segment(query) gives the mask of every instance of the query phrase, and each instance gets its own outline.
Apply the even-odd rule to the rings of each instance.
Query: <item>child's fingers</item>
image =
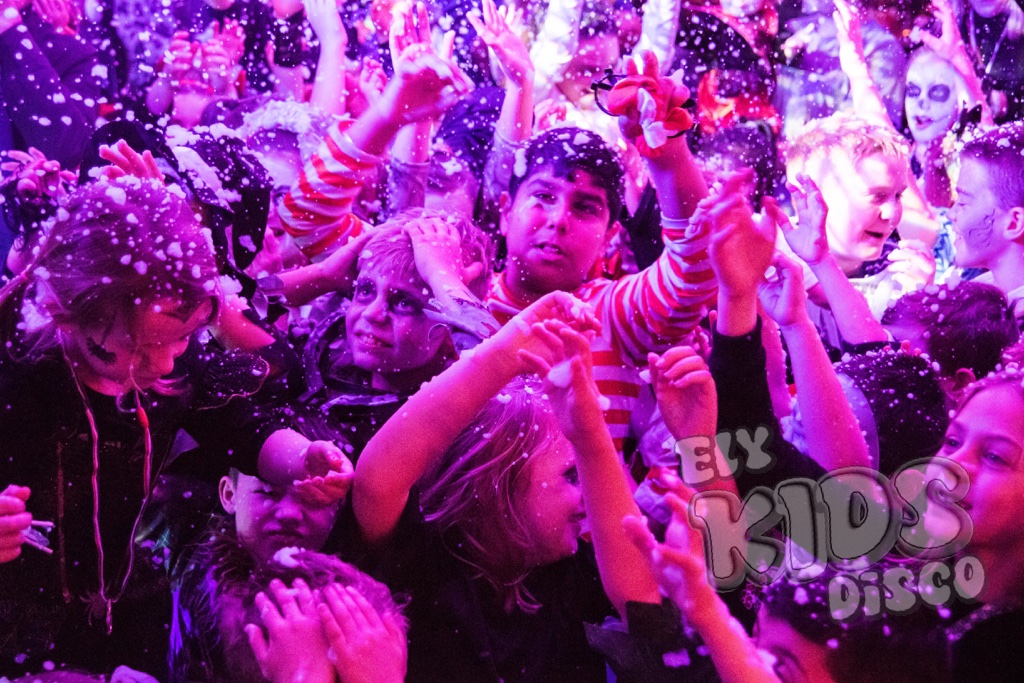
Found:
[[[268,630],[272,632],[285,626],[285,620],[275,603],[265,593],[261,592],[256,595],[255,602],[256,606],[259,611],[260,617],[263,624]],[[273,590],[273,583],[271,587]]]
[[[0,498],[7,496],[21,500],[22,502],[26,502],[29,498],[31,494],[31,489],[28,487],[10,484],[0,493]],[[24,509],[23,504],[20,509]]]
[[[315,610],[315,601],[312,593],[307,583],[301,578],[296,578],[292,584],[292,592],[301,613],[307,616],[312,616]]]
[[[384,626],[380,615],[359,591],[355,588],[351,586],[347,586],[345,590],[351,602],[363,617],[363,621],[369,629],[380,630]]]
[[[649,558],[657,546],[657,543],[647,524],[646,520],[641,516],[631,515],[623,518],[622,525],[625,532],[628,538],[639,551]]]
[[[332,611],[331,607],[326,602],[322,602],[317,605],[317,614],[319,618],[323,632],[333,647],[335,643],[340,643],[344,642],[344,634],[341,629],[338,621]],[[331,587],[330,585],[325,591],[325,600],[327,599],[326,593]]]
[[[351,625],[353,630],[357,632],[365,633],[370,630],[370,624],[362,610],[359,606],[354,596],[355,590],[349,586],[344,586],[338,592],[338,598]]]
[[[274,579],[270,584],[271,591],[280,608],[280,613],[285,619],[292,620],[301,616],[301,611],[298,605],[294,591],[286,587],[284,583],[278,579]]]
[[[265,666],[269,658],[269,645],[260,628],[254,624],[247,624],[244,629],[255,658],[261,669],[266,675]]]
[[[689,373],[670,382],[674,388],[681,389],[713,382],[713,378],[710,372],[706,370],[697,370]]]
[[[550,371],[552,366],[548,362],[537,355],[524,349],[517,350],[517,356],[521,362],[525,365],[529,372],[536,374],[541,377],[546,377]]]
[[[706,365],[703,359],[692,350],[687,347],[689,354],[677,357],[669,364],[663,360],[661,371],[661,377],[663,382],[670,382],[679,378],[686,374],[697,370],[706,369]]]

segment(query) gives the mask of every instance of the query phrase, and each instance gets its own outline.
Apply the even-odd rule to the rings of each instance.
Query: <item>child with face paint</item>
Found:
[[[313,445],[280,418],[249,402],[267,377],[267,362],[247,354],[198,349],[193,334],[217,320],[220,300],[214,251],[190,207],[172,190],[155,181],[130,177],[87,185],[74,192],[27,267],[0,291],[4,347],[0,362],[0,435],[0,481],[9,487],[0,511],[2,632],[9,635],[0,645],[0,664],[6,672],[40,669],[44,663],[109,672],[113,657],[135,669],[162,676],[166,665],[166,585],[141,534],[160,475],[176,470],[202,477],[212,462],[245,462],[266,478],[293,470],[315,451],[341,461],[334,444]],[[208,450],[210,463],[171,458],[172,446],[181,427]],[[343,494],[349,484],[324,470],[325,479],[309,484],[327,494]],[[37,548],[46,542],[29,528],[51,529],[50,554]]]
[[[989,271],[980,277],[979,281],[993,284],[1007,295],[1019,325],[1024,319],[1024,179],[1024,123],[1014,122],[993,129],[968,142],[960,153],[960,170],[956,186],[956,202],[950,212],[955,237],[956,265],[965,268],[983,268]]]

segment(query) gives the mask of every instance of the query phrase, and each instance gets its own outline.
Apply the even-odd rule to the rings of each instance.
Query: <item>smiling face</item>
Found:
[[[564,436],[559,435],[550,447],[534,455],[527,486],[519,493],[521,510],[524,522],[528,527],[532,545],[529,551],[531,566],[543,566],[574,555],[577,551],[582,522],[585,515],[573,448]]]
[[[959,93],[962,89],[962,80],[949,63],[935,56],[923,56],[913,61],[908,69],[906,81],[905,107],[908,125],[915,141],[919,143],[928,143],[941,137],[949,130],[955,120],[960,102]]]
[[[372,386],[377,389],[405,391],[417,388],[420,383],[440,372],[447,359],[442,349],[448,337],[423,312],[430,298],[429,290],[419,277],[400,276],[371,264],[361,270],[355,284],[353,298],[346,316],[346,333],[356,366],[373,374]]]
[[[64,346],[74,364],[77,375],[83,383],[99,393],[117,396],[132,388],[148,389],[173,371],[175,360],[185,352],[192,334],[209,322],[213,311],[212,303],[206,302],[191,312],[180,308],[174,301],[162,299],[143,308],[141,313],[129,319],[117,315],[112,321],[88,325],[67,324],[63,328]]]
[[[1024,561],[1024,534],[1021,530],[1019,508],[1024,496],[1024,400],[1018,380],[1015,384],[1003,384],[980,390],[962,408],[950,423],[943,446],[939,454],[959,463],[966,471],[970,479],[970,489],[961,504],[970,514],[974,526],[973,535],[967,548],[968,553],[993,549],[1000,557],[1018,563]]]
[[[524,298],[537,298],[553,291],[572,291],[582,285],[594,264],[603,253],[609,232],[610,214],[606,190],[597,184],[588,172],[576,169],[566,178],[556,177],[550,170],[540,169],[520,185],[513,200],[505,202],[502,212],[502,232],[506,239],[508,255],[505,279],[510,288]]]
[[[880,258],[884,244],[899,224],[902,216],[901,196],[907,185],[907,166],[905,162],[879,153],[872,154],[855,163],[844,150],[836,149],[825,163],[826,170],[818,184],[828,208],[827,233],[830,249],[846,272],[851,272],[865,262]]]
[[[237,535],[241,544],[263,562],[271,560],[277,551],[287,546],[317,551],[322,548],[332,527],[338,504],[315,505],[299,496],[291,483],[268,483],[254,476],[233,472],[233,476],[225,477],[220,482],[220,498],[225,511],[234,515]]]

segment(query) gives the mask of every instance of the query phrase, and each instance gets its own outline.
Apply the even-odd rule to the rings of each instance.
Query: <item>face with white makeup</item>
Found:
[[[908,126],[913,138],[919,145],[928,144],[942,137],[952,126],[965,102],[965,88],[962,79],[951,65],[931,51],[922,51],[913,57],[908,67],[906,81],[905,108]]]

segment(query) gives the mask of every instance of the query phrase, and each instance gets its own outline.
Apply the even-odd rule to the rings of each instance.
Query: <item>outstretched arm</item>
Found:
[[[867,467],[871,465],[868,448],[860,427],[841,386],[817,331],[807,314],[806,299],[800,265],[778,252],[773,263],[776,271],[773,278],[764,282],[759,290],[759,297],[766,311],[779,326],[786,342],[792,364],[800,412],[804,423],[809,455],[827,470],[855,466]]]
[[[673,513],[664,544],[657,542],[641,517],[627,517],[622,521],[626,531],[653,571],[663,592],[678,605],[688,624],[697,630],[709,651],[722,683],[781,683],[762,657],[743,627],[733,617],[708,580],[708,572],[700,533],[689,526],[687,505],[692,494],[677,480],[666,498]]]
[[[896,131],[895,126],[890,119],[880,92],[869,71],[865,57],[859,13],[843,0],[836,0],[836,10],[834,16],[840,48],[840,63],[850,82],[854,109],[860,117]],[[910,182],[903,196],[903,215],[899,227],[901,235],[906,238],[920,240],[932,249],[938,237],[939,225],[920,188],[914,182]],[[907,178],[913,177],[908,165]]]
[[[542,298],[518,315],[497,333],[432,380],[411,398],[397,415],[385,423],[365,448],[358,461],[353,496],[354,513],[364,538],[371,543],[381,542],[389,536],[398,522],[412,487],[472,420],[489,399],[519,374],[533,370],[531,354],[555,362],[561,352],[558,337],[549,330],[557,322],[582,329],[596,329],[597,325],[586,306],[566,293],[556,292]]]
[[[435,117],[452,106],[472,85],[450,58],[454,36],[447,36],[440,54],[434,52],[430,42],[429,24],[425,7],[420,3],[415,14],[411,9],[392,25],[393,43],[401,49],[395,65],[395,75],[379,98],[354,123],[343,122],[333,127],[318,151],[306,165],[299,179],[284,199],[280,213],[282,222],[303,252],[312,258],[319,257],[350,234],[346,228],[345,219],[361,189],[366,174],[376,168],[397,132],[407,124]]]
[[[589,340],[582,334],[564,326],[559,334],[565,346],[567,358],[553,369],[549,364],[541,363],[534,369],[547,378],[545,391],[550,397],[562,430],[574,448],[584,504],[592,536],[598,567],[605,593],[620,615],[625,619],[627,602],[660,603],[660,598],[654,576],[624,532],[621,523],[623,517],[640,514],[600,407],[600,396],[592,375],[592,361]]]

